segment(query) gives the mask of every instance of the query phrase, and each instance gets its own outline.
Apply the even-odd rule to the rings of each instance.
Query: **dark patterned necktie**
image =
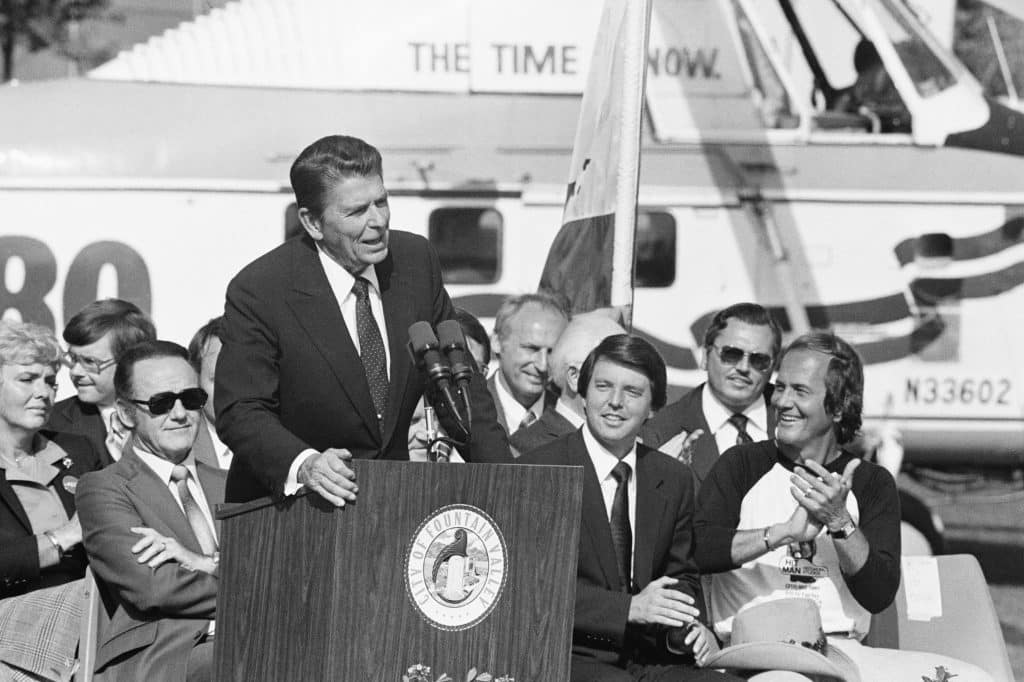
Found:
[[[753,439],[746,430],[746,426],[748,422],[749,418],[745,415],[741,413],[734,413],[728,420],[735,428],[737,432],[736,445],[753,442]]]
[[[176,482],[179,495],[187,519],[205,555],[213,555],[217,548],[217,542],[211,529],[197,502],[188,488],[187,482],[191,475],[188,469],[182,465],[175,465],[172,471],[172,480]]]
[[[388,381],[385,350],[380,331],[371,309],[369,298],[369,281],[361,277],[356,277],[352,290],[356,298],[356,323],[360,349],[360,356],[367,379],[378,420],[378,426],[382,431],[385,411],[387,407]]]
[[[629,505],[628,484],[631,472],[630,464],[620,461],[611,472],[612,477],[616,480],[617,486],[613,500],[610,520],[611,534],[620,573],[620,588],[624,591],[629,592],[631,583],[631,571],[632,537],[629,515]]]

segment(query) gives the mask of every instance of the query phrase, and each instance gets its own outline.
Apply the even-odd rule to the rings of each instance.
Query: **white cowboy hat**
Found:
[[[828,676],[848,682],[860,682],[860,675],[854,662],[841,651],[829,645],[823,631],[820,614],[816,603],[808,599],[788,598],[763,603],[747,608],[736,615],[732,625],[731,644],[709,657],[703,667],[748,670],[781,670]]]

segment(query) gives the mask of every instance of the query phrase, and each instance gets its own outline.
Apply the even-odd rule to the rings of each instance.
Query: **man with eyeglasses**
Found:
[[[737,303],[722,310],[713,317],[706,331],[703,348],[702,367],[707,373],[707,381],[658,413],[649,421],[645,430],[645,443],[677,456],[692,468],[697,489],[722,452],[738,444],[768,440],[774,430],[775,419],[767,400],[768,385],[781,347],[781,331],[766,309],[756,303]]]
[[[183,347],[167,341],[148,341],[127,349],[119,361],[115,376],[118,414],[133,436],[117,462],[102,470],[82,477],[78,485],[77,498],[85,548],[99,585],[116,603],[99,635],[96,662],[97,679],[211,680],[219,554],[213,508],[223,502],[227,473],[196,459],[193,447],[201,425],[201,412],[208,399]]]
[[[151,320],[133,303],[117,299],[102,299],[89,304],[70,319],[62,334],[69,347],[62,359],[78,394],[57,403],[46,427],[56,431],[78,434],[88,438],[98,453],[104,466],[119,459],[127,434],[127,429],[118,421],[115,405],[114,374],[117,360],[126,349],[140,342],[156,339],[156,330]]]

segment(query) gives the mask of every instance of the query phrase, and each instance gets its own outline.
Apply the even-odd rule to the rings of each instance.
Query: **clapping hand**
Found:
[[[802,509],[806,510],[812,520],[820,526],[827,526],[834,529],[842,526],[851,519],[846,506],[846,499],[851,489],[854,472],[860,463],[860,459],[854,459],[847,464],[841,475],[834,472],[829,472],[817,462],[806,460],[795,468],[792,479],[791,493]]]

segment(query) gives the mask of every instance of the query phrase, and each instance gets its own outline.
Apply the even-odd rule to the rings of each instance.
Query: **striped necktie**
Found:
[[[753,442],[753,439],[746,430],[746,426],[749,420],[747,416],[741,413],[735,413],[727,420],[735,427],[737,434],[736,445],[739,445]]]
[[[187,519],[205,555],[213,555],[217,548],[217,542],[212,530],[197,502],[188,488],[187,482],[191,476],[189,471],[184,465],[176,465],[172,471],[172,480],[176,482],[179,495]]]

